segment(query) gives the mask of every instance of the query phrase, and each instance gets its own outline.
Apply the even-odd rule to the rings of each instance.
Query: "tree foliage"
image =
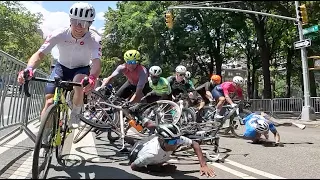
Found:
[[[33,14],[26,10],[19,2],[11,1],[2,1],[0,4],[0,20],[1,24],[0,29],[0,49],[22,61],[27,62],[27,61],[33,53],[37,51],[43,42],[43,38],[39,32],[40,28],[39,27],[42,17],[40,14]],[[50,59],[53,57],[49,54],[39,68],[43,70],[43,71],[48,72],[50,67]]]

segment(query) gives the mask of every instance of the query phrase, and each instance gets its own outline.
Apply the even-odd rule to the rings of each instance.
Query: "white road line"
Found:
[[[28,138],[27,134],[24,132],[23,132],[10,141],[6,143],[0,147],[0,155],[16,145]],[[32,124],[28,125],[28,128],[35,134],[37,133],[39,129],[38,125],[40,122],[37,124],[32,125],[34,124]]]
[[[218,163],[210,163],[210,165],[214,166],[229,173],[230,173],[243,179],[258,179],[252,176],[250,176],[241,172],[235,170],[225,166]]]
[[[65,159],[76,160],[80,160],[78,156],[82,156],[85,159],[92,159],[93,162],[99,162],[100,160],[98,155],[97,150],[95,147],[94,136],[93,138],[92,132],[89,132],[82,140],[75,144],[71,141],[69,142],[72,143],[70,153],[69,153],[70,155]],[[78,133],[79,129],[75,129],[74,136]],[[76,150],[77,148],[81,150],[81,151]]]
[[[23,162],[23,164],[21,164],[17,170],[13,173],[12,174],[8,179],[15,179],[20,178],[25,179],[31,171],[32,164],[33,158],[33,154],[32,156],[33,153]]]
[[[269,178],[274,179],[286,179],[286,178],[271,174],[257,169],[249,167],[250,166],[243,165],[239,163],[232,161],[228,159],[226,159],[225,162],[232,165],[245,170],[259,175]]]

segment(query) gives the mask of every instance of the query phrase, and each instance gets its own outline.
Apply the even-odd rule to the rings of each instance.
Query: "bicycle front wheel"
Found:
[[[144,110],[142,114],[142,117],[151,117],[151,119],[155,119],[153,117],[154,114],[157,119],[157,124],[161,124],[168,123],[176,124],[179,122],[182,115],[182,111],[178,104],[172,101],[168,100],[159,100],[149,105],[148,104],[148,108],[143,108]]]
[[[34,179],[45,179],[47,175],[48,171],[48,168],[51,162],[52,158],[53,146],[56,134],[57,128],[57,120],[59,117],[58,111],[57,113],[58,106],[53,104],[53,105],[49,106],[45,113],[42,117],[40,126],[37,137],[36,136],[35,146],[33,154],[32,175],[33,180]]]
[[[89,125],[86,124],[84,127],[81,127],[76,135],[73,140],[74,145],[75,144],[82,140],[88,133],[92,131],[93,127]]]

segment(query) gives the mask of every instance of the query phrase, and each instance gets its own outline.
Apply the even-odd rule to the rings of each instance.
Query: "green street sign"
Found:
[[[319,30],[319,26],[318,25],[314,25],[314,26],[304,29],[303,28],[303,33],[304,35],[307,34],[314,32],[317,32]]]

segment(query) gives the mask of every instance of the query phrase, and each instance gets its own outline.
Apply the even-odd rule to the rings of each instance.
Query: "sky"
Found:
[[[50,33],[56,29],[69,26],[69,17],[68,13],[70,8],[76,1],[21,1],[22,5],[23,5],[32,13],[41,13],[43,16],[43,20],[40,27],[44,34],[44,38],[50,34]],[[117,1],[80,1],[90,3],[94,7],[96,11],[96,15],[95,20],[91,27],[92,28],[97,30],[101,33],[103,32],[104,24],[104,13],[108,11],[108,6],[115,10]],[[58,58],[59,54],[58,50],[55,46],[52,51],[53,58]]]

